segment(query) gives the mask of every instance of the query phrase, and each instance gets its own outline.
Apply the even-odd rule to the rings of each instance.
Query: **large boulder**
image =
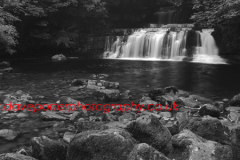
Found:
[[[230,140],[229,139],[225,134],[225,129],[221,122],[218,119],[210,117],[204,117],[202,118],[195,118],[191,119],[185,128],[202,137],[205,139],[214,141],[218,142],[222,144],[230,144]]]
[[[202,116],[207,116],[208,115],[212,117],[218,117],[216,118],[220,117],[220,109],[219,109],[215,106],[210,104],[206,104],[202,106],[199,111],[199,115]]]
[[[4,154],[0,154],[0,160],[38,160],[32,157],[23,155],[24,154],[10,153],[6,153]]]
[[[31,139],[31,143],[32,147],[33,157],[40,160],[66,160],[67,151],[68,147],[64,142],[59,141],[55,141],[50,139],[45,136],[41,136],[43,137],[35,137]]]
[[[132,134],[135,139],[142,143],[146,143],[152,146],[162,153],[167,154],[172,150],[171,139],[172,136],[169,130],[154,116],[150,115],[146,115],[138,118],[127,125],[126,129]]]
[[[176,135],[172,137],[172,141],[174,149],[170,154],[168,157],[171,159],[180,160],[232,160],[233,156],[231,147],[226,145],[222,145],[216,142],[206,140],[199,136],[188,130],[183,130],[183,131]]]
[[[124,130],[120,129],[107,129],[109,130],[99,131],[88,131],[80,133],[73,138],[70,143],[70,147],[69,147],[66,160],[99,160],[126,160],[137,142],[133,139],[129,133]]]
[[[100,100],[104,102],[111,102],[118,101],[120,98],[120,91],[116,89],[102,89],[100,90],[96,90],[98,91],[94,92],[94,98],[98,100]]]
[[[127,160],[171,160],[166,157],[165,156],[165,155],[158,151],[154,148],[145,143],[140,143],[142,144],[137,144],[134,148],[132,152],[130,154]]]

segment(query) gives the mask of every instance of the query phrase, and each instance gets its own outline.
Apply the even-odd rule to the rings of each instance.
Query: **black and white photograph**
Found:
[[[240,160],[240,0],[0,0],[0,160]]]

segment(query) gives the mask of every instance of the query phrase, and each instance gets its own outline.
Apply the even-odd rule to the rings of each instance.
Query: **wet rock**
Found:
[[[172,149],[171,140],[172,135],[171,134],[169,130],[155,117],[151,115],[147,116],[143,116],[136,119],[138,120],[133,121],[127,125],[126,129],[132,134],[135,139],[142,143],[146,143],[152,146],[158,150],[159,151],[167,155]]]
[[[48,111],[44,112],[41,112],[40,115],[41,119],[47,121],[63,121],[69,119],[66,117],[58,114],[55,112]]]
[[[202,106],[199,111],[199,115],[202,116],[207,116],[208,115],[212,117],[219,117],[220,115],[220,110],[215,106],[210,104],[206,104]]]
[[[119,89],[119,83],[117,82],[111,82],[103,80],[88,80],[87,88],[92,89],[98,90],[103,89]]]
[[[136,114],[134,113],[127,113],[123,115],[118,118],[118,120],[123,122],[126,121],[131,121],[136,119]]]
[[[7,140],[14,140],[20,133],[20,132],[9,129],[3,129],[1,130],[0,131],[0,138],[3,138]]]
[[[148,95],[152,100],[155,100],[156,97],[161,96],[165,94],[165,90],[161,88],[156,88],[152,90],[151,90]]]
[[[121,129],[107,129],[109,130],[99,131],[91,131],[83,132],[75,136],[72,140],[69,147],[66,160],[75,160],[79,159],[91,160],[89,159],[105,160],[109,159],[110,160],[126,160],[137,142],[133,139],[129,133]]]
[[[105,102],[109,102],[118,101],[120,98],[120,91],[115,89],[110,89],[112,90],[108,89],[102,89],[104,90],[99,90],[95,92],[94,93],[94,98],[98,100],[104,101]]]
[[[201,104],[201,103],[197,101],[192,99],[193,98],[184,98],[180,97],[180,98],[183,102],[185,105],[186,106],[192,108],[199,108]]]
[[[212,100],[205,97],[204,97],[197,95],[191,95],[188,97],[194,100],[199,101],[203,103],[209,103],[214,102]]]
[[[88,121],[85,121],[81,122],[77,122],[76,126],[78,134],[80,132],[91,130],[104,130],[109,128],[103,124],[105,123],[101,122],[94,122]]]
[[[166,157],[165,156],[165,155],[158,151],[154,148],[145,143],[140,143],[142,144],[137,144],[134,148],[132,152],[130,154],[127,160],[171,160]]]
[[[55,160],[53,159],[60,160],[66,160],[66,156],[68,147],[65,143],[58,141],[52,140],[46,137],[47,136],[43,136],[41,137],[35,137],[31,139],[31,143],[33,152],[33,157],[37,159],[44,160]]]
[[[229,101],[228,105],[231,106],[239,106],[240,108],[240,94],[239,94],[235,96]]]
[[[74,91],[74,92],[79,90],[81,88],[77,87],[73,86],[75,87],[70,87],[69,89],[70,91]]]
[[[184,130],[178,134],[173,136],[172,141],[174,149],[170,154],[168,157],[171,159],[180,160],[232,160],[233,156],[231,147],[226,145],[222,145],[218,143],[213,141],[209,141],[204,139],[199,136],[195,135],[195,134],[188,130]]]
[[[226,111],[231,112],[240,112],[240,107],[229,107],[225,108]]]
[[[214,141],[218,142],[222,144],[229,144],[229,139],[226,134],[225,136],[224,130],[225,131],[224,127],[220,121],[218,119],[210,117],[205,117],[201,118],[195,118],[191,119],[185,128],[202,137],[205,139]]]
[[[60,55],[56,55],[52,57],[52,60],[55,61],[64,61],[68,59],[62,54],[58,54]]]
[[[170,112],[162,112],[158,114],[163,118],[171,118],[172,117],[172,113]]]
[[[102,117],[102,121],[117,121],[118,119],[118,117],[117,116],[112,114],[113,113],[104,113]]]
[[[75,136],[75,133],[71,132],[66,132],[63,137],[63,140],[68,143],[70,143],[71,139]]]
[[[10,153],[6,153],[4,154],[0,154],[0,160],[38,160],[32,157],[23,155],[24,154]]]
[[[140,101],[140,104],[138,105],[143,106],[144,109],[150,109],[155,108],[155,105],[159,104],[155,101],[151,100],[147,100],[143,101]],[[147,108],[148,107],[150,108]]]

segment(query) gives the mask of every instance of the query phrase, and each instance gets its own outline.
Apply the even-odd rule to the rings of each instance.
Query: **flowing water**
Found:
[[[163,28],[145,29],[141,29],[137,30],[130,35],[118,36],[110,36],[106,37],[104,57],[112,59],[120,58],[125,59],[156,59],[156,60],[160,59],[177,60],[181,61],[185,58],[191,58],[193,62],[225,64],[227,62],[219,56],[219,52],[214,39],[211,33],[213,30],[207,29],[200,31],[190,31],[195,32],[196,36],[196,45],[191,47],[196,49],[187,51],[187,46],[190,46],[186,43],[192,43],[187,40],[190,28],[180,28],[179,31],[173,31],[169,28],[161,27]],[[179,26],[178,24],[174,27]]]

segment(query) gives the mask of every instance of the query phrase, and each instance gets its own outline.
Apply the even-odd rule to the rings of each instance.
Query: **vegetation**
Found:
[[[193,9],[197,12],[191,17],[195,21],[196,25],[204,28],[208,28],[211,27],[216,29],[222,36],[222,47],[226,53],[235,53],[240,51],[240,30],[239,32],[240,24],[240,1],[238,0],[194,0],[194,5]]]

